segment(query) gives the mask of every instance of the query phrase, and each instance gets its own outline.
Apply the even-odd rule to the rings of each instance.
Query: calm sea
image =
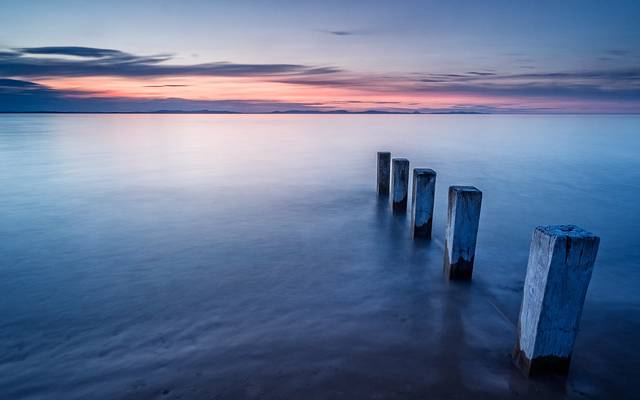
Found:
[[[422,398],[429,393],[443,397],[533,395],[538,390],[571,397],[628,394],[640,368],[637,338],[640,327],[640,116],[374,115],[331,116],[99,115],[0,115],[0,399],[160,398]],[[601,236],[601,244],[586,303],[569,382],[533,387],[508,366],[532,231],[537,224],[576,224]],[[429,167],[437,171],[434,241],[416,245],[410,240],[407,218],[395,216],[374,196],[376,152],[384,150],[409,159],[412,167]],[[468,287],[448,286],[441,277],[447,186],[473,185],[484,191],[473,283]]]

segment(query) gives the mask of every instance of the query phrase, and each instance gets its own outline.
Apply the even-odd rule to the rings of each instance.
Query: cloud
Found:
[[[359,30],[334,30],[320,29],[316,31],[326,34],[334,36],[347,36],[362,35],[368,33],[369,33],[369,31]]]
[[[84,57],[127,57],[127,54],[118,50],[73,46],[51,46],[47,47],[18,48],[14,50],[20,53],[25,54],[50,55],[62,55]]]
[[[377,101],[373,100],[369,101],[355,100],[337,100],[339,101],[335,101],[332,103],[339,104],[406,104],[405,102],[395,101]]]
[[[308,111],[322,109],[322,104],[270,101],[235,99],[237,100],[195,100],[175,98],[144,99],[125,97],[113,97],[87,96],[88,91],[80,93],[76,91],[62,90],[55,90],[33,82],[13,79],[0,79],[0,112],[143,112],[172,111],[194,112],[203,110],[214,111],[254,113],[294,110]],[[82,97],[77,96],[82,93]]]
[[[4,53],[0,60],[0,76],[13,77],[68,77],[101,76],[136,77],[202,76],[239,77],[291,75],[315,75],[337,73],[340,69],[324,66],[309,66],[298,64],[247,64],[224,62],[219,62],[185,65],[166,64],[172,57],[167,55],[139,56],[116,50],[82,47],[65,47],[50,47],[20,48],[11,53]],[[51,55],[60,57],[34,57],[34,55]],[[70,59],[65,56],[77,56],[81,59]]]
[[[627,50],[617,49],[612,49],[605,52],[608,54],[614,56],[622,57],[623,56],[629,55],[631,53]]]
[[[611,87],[622,86],[640,86],[640,68],[625,69],[591,70],[555,72],[502,73],[470,71],[466,73],[436,73],[401,75],[381,75],[345,73],[319,77],[307,76],[274,78],[276,82],[315,86],[329,86],[347,88],[354,88],[385,89],[396,87],[404,87],[408,84],[414,86],[425,86],[418,83],[430,84],[434,87],[454,86],[464,83],[490,83],[508,86],[521,86],[525,87],[540,83],[552,84],[557,87],[568,86],[575,86],[587,82],[594,86],[607,86]]]
[[[0,79],[0,90],[6,90],[17,89],[21,90],[30,89],[37,89],[42,87],[41,85],[31,82],[19,80],[11,79]]]
[[[408,96],[414,94],[440,96],[448,94],[482,96],[494,98],[549,99],[565,99],[589,101],[599,100],[608,101],[637,102],[640,110],[640,69],[627,69],[593,70],[553,72],[509,73],[504,74],[489,72],[472,71],[465,73],[436,73],[402,76],[388,76],[345,74],[329,77],[310,77],[278,78],[277,82],[302,85],[348,89],[378,93],[396,93]]]
[[[345,77],[337,76],[334,78],[318,78],[306,76],[304,77],[298,77],[275,79],[273,80],[274,82],[290,84],[316,86],[322,86],[340,88],[368,88],[374,85],[376,78],[358,77]]]
[[[539,104],[545,101],[553,102],[556,109],[564,103],[574,108],[577,103],[596,105],[607,103],[611,109],[640,110],[640,68],[608,68],[567,71],[526,71],[505,73],[490,69],[422,73],[390,74],[359,73],[334,67],[297,64],[249,64],[220,62],[180,65],[169,63],[171,55],[140,56],[118,50],[70,46],[19,48],[8,51],[0,51],[0,111],[154,111],[160,109],[177,109],[191,111],[206,109],[251,112],[280,111],[292,109],[307,110],[331,107],[337,104],[374,104],[418,107],[438,98],[467,98],[481,106],[483,101],[495,102],[518,100],[520,104]],[[189,81],[163,84],[162,78],[184,77],[182,76],[252,77],[251,82],[305,86],[304,97],[308,102],[279,101],[277,89],[272,91],[273,98],[262,101],[241,99],[235,100],[171,98],[108,97],[107,92],[99,93],[100,87],[94,86],[84,90],[55,90],[42,84],[69,77],[101,77],[156,78],[153,82],[138,82],[137,87],[166,88],[178,88],[197,85]],[[313,91],[313,87],[340,89],[332,100],[317,101],[313,93],[328,93],[324,90]],[[193,91],[176,89],[171,93],[193,93]],[[292,88],[288,87],[283,92],[291,92]],[[386,100],[399,101],[396,105]]]
[[[640,68],[629,68],[626,69],[588,70],[576,71],[550,72],[507,74],[470,72],[464,74],[425,74],[419,79],[423,82],[436,83],[450,83],[480,81],[546,81],[565,82],[590,81],[602,84],[607,83],[635,83],[640,84]]]
[[[379,105],[387,110],[433,112],[488,112],[492,113],[577,111],[586,110],[593,112],[640,112],[640,89],[606,90],[595,86],[583,85],[565,86],[538,84],[487,84],[465,83],[454,85],[434,85],[415,82],[415,86],[407,86],[402,88],[404,95],[420,95],[437,97],[443,94],[474,95],[482,97],[504,99],[500,104],[486,104],[481,100],[477,100],[472,104],[461,104],[449,107],[429,108],[414,102],[377,100],[373,95],[370,101],[343,99],[338,98],[325,102],[289,102],[274,100],[250,100],[244,99],[222,100],[195,100],[180,98],[154,98],[108,97],[86,91],[56,90],[34,82],[15,79],[0,79],[0,112],[41,112],[45,111],[66,112],[151,112],[165,110],[189,111],[196,112],[201,110],[252,113],[295,110],[307,111],[330,110],[341,104],[357,106],[363,104]],[[554,99],[577,99],[581,101],[577,108],[563,108],[556,102],[550,106],[541,106],[539,100],[549,101]],[[378,83],[378,90],[394,92]]]
[[[467,72],[468,75],[485,76],[494,76],[498,74],[491,72],[484,72],[470,71],[472,72]]]
[[[507,97],[555,99],[607,100],[640,102],[640,88],[631,88],[609,89],[595,85],[583,84],[570,84],[566,83],[562,84],[544,83],[525,83],[521,84],[470,84],[450,85],[437,87],[431,86],[417,86],[412,90],[413,92],[438,93],[453,93],[469,95],[470,94],[493,97],[498,97],[509,98]]]
[[[144,87],[151,87],[155,88],[168,87],[187,87],[191,85],[181,84],[163,84],[161,85],[144,85]]]
[[[355,32],[349,31],[325,31],[326,33],[337,36],[348,36],[356,34]]]
[[[634,68],[630,69],[593,70],[561,72],[549,72],[522,74],[504,75],[497,77],[497,79],[560,79],[564,80],[569,79],[585,79],[598,80],[615,81],[619,82],[624,81],[634,81],[638,82],[640,79],[640,68]]]

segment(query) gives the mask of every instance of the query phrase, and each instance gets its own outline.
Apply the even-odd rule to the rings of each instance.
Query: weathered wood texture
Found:
[[[413,173],[412,198],[412,210],[411,214],[412,220],[412,238],[423,238],[430,239],[432,232],[432,225],[434,205],[435,188],[436,178],[436,172],[431,169],[423,168],[414,168]]]
[[[450,186],[448,196],[448,214],[445,241],[444,272],[452,280],[470,280],[473,272],[474,260],[482,197],[482,192],[473,186]]]
[[[391,152],[377,152],[377,191],[378,195],[383,196],[389,196],[390,181],[391,159]]]
[[[514,353],[514,362],[528,375],[554,373],[567,374],[586,295],[599,245],[599,237],[574,225],[557,225],[555,226],[539,226],[534,231],[531,245],[525,281],[524,292],[518,325],[517,341]]]
[[[405,212],[407,207],[409,170],[409,160],[402,158],[392,158],[392,176],[393,198],[392,200],[393,204],[393,211],[400,212]]]

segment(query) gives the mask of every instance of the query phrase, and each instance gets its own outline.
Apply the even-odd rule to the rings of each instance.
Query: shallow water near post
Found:
[[[636,392],[640,354],[635,343],[640,326],[640,247],[638,201],[640,195],[640,121],[639,116],[375,115],[330,116],[256,115],[0,115],[0,399],[281,398],[464,398],[469,396],[570,398],[627,396]],[[537,225],[575,224],[602,237],[568,380],[527,380],[510,364],[532,230]],[[376,151],[391,151],[393,157],[407,157],[413,167],[433,168],[437,173],[432,242],[412,242],[409,215],[392,214],[389,203],[376,197]],[[472,283],[448,284],[442,275],[447,189],[451,185],[474,185],[484,192]]]

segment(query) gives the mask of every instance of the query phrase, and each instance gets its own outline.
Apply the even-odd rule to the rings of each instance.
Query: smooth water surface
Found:
[[[640,283],[640,116],[584,116],[396,115],[392,116],[38,115],[0,115],[0,399],[97,398],[403,398],[532,395],[583,397],[629,394],[639,377]],[[601,236],[601,245],[587,298],[570,377],[566,383],[530,383],[510,367],[508,354],[513,344],[531,234],[536,225],[574,223]],[[376,152],[383,149],[411,160],[411,167],[428,167],[438,171],[433,242],[417,244],[410,240],[408,218],[392,215],[386,202],[379,201],[374,193]],[[484,192],[474,275],[471,286],[446,285],[441,276],[447,186],[475,185]]]

